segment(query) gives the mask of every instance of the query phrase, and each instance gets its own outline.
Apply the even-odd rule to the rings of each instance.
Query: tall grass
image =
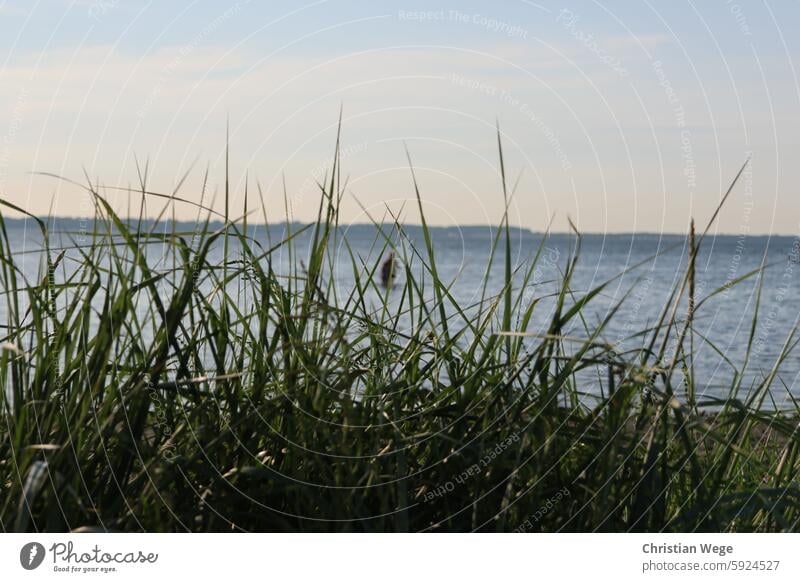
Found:
[[[195,232],[159,231],[144,220],[121,219],[91,182],[85,187],[97,206],[88,244],[52,248],[47,223],[35,218],[43,238],[41,277],[27,279],[0,216],[0,278],[6,317],[1,333],[0,524],[4,531],[122,530],[175,531],[797,531],[800,502],[797,411],[769,408],[770,391],[782,389],[778,368],[798,342],[791,334],[772,370],[755,385],[742,389],[744,361],[725,399],[696,399],[692,364],[693,318],[720,289],[695,299],[694,258],[706,232],[691,243],[691,268],[675,288],[657,324],[634,334],[642,348],[624,351],[602,340],[604,330],[625,308],[624,297],[593,327],[582,314],[614,279],[578,294],[570,285],[580,258],[580,235],[552,298],[555,305],[544,333],[536,333],[531,323],[540,298],[529,296],[541,248],[526,265],[513,269],[507,211],[490,255],[504,260],[504,283],[498,295],[487,294],[489,268],[478,307],[459,304],[437,269],[436,252],[423,215],[424,248],[395,245],[405,230],[398,220],[388,229],[377,221],[376,260],[368,262],[336,238],[341,195],[338,143],[330,176],[321,185],[317,221],[264,246],[248,233],[247,215],[232,219],[226,170],[225,225],[215,230],[201,200]],[[402,275],[391,291],[377,286],[380,257],[393,249]],[[334,284],[335,246],[343,246],[355,283],[344,291]],[[605,394],[587,400],[586,372],[604,374]],[[291,254],[291,273],[278,270],[277,253]],[[503,200],[510,203],[499,139]],[[296,246],[297,236],[312,235],[308,253]],[[421,214],[423,198],[412,167],[412,184]],[[211,258],[220,238],[225,248],[222,261]],[[139,196],[154,197],[143,178]],[[565,333],[576,325],[586,333],[580,338]],[[179,199],[168,195],[164,212]]]

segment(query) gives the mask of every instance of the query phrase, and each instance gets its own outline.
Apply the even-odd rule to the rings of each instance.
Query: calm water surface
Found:
[[[800,314],[800,265],[793,259],[798,250],[794,237],[731,236],[706,236],[697,263],[696,296],[699,300],[759,267],[765,259],[769,265],[762,277],[752,277],[718,293],[701,306],[695,317],[695,368],[699,395],[726,396],[735,368],[742,365],[756,308],[759,283],[763,285],[758,309],[758,318],[745,385],[770,372]],[[601,322],[620,301],[624,303],[602,335],[603,340],[625,347],[641,346],[642,339],[633,336],[657,321],[675,286],[680,284],[687,265],[686,236],[643,234],[603,235],[589,234],[581,238],[579,262],[570,287],[577,296],[609,280],[614,279],[584,312],[584,322],[576,320],[567,332],[573,336],[586,337],[585,324],[591,329]],[[496,230],[486,227],[450,227],[431,229],[439,274],[451,287],[451,293],[463,308],[479,304]],[[543,235],[524,230],[513,230],[512,254],[514,267],[522,267],[541,249],[537,267],[525,292],[525,303],[539,299],[530,331],[543,333],[549,323],[553,306],[551,295],[577,245],[576,237],[564,234]],[[336,258],[336,287],[338,298],[346,298],[354,287],[353,258],[371,268],[382,261],[386,253],[374,227],[360,225],[339,229],[332,251]],[[31,221],[8,221],[9,241],[27,277],[34,282],[41,273],[41,237]],[[787,393],[800,397],[797,381],[800,363],[793,352],[783,365],[771,396],[782,406],[790,405]],[[418,227],[407,227],[405,238],[390,234],[399,247],[399,254],[417,274],[423,271],[421,259],[413,254],[412,246],[425,256],[423,234]],[[305,258],[310,242],[310,233],[297,237],[293,256],[283,249],[275,253],[275,267],[288,273],[292,265]],[[249,233],[266,246],[281,239],[287,226],[250,225]],[[492,296],[502,289],[504,265],[501,247],[488,274],[487,295]],[[149,264],[169,268],[172,263],[161,245],[147,245]],[[67,248],[66,264],[78,256],[70,237],[54,235],[53,245]],[[56,219],[52,230],[73,233],[81,230],[76,220]],[[222,248],[216,246],[210,261],[222,260]],[[367,298],[376,306],[381,303],[376,291]],[[179,229],[190,233],[195,225],[179,224]],[[0,316],[6,320],[6,304],[2,301]],[[236,256],[236,244],[228,251]]]

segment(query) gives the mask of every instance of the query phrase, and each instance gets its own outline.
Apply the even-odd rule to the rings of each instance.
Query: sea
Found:
[[[519,312],[535,302],[533,317],[525,330],[527,343],[548,331],[566,274],[570,272],[567,304],[571,304],[600,289],[563,330],[566,349],[603,328],[596,338],[622,352],[644,348],[663,314],[679,322],[678,334],[688,314],[687,289],[683,287],[689,262],[689,243],[687,235],[647,233],[605,234],[544,233],[511,227],[509,232],[513,295],[520,307],[512,323],[512,331],[519,331]],[[727,398],[734,380],[739,377],[743,396],[765,378],[774,375],[766,406],[793,410],[795,398],[800,398],[800,359],[794,345],[800,309],[800,241],[794,237],[716,234],[696,235],[698,247],[694,276],[693,365],[697,399]],[[428,241],[421,226],[354,224],[335,227],[330,239],[328,264],[333,267],[331,301],[345,302],[360,281],[371,309],[403,309],[402,290],[407,268],[415,275],[430,306],[435,305],[428,242],[433,251],[435,266],[452,299],[447,304],[452,326],[458,327],[460,316],[452,301],[467,315],[489,307],[505,290],[505,230],[487,226],[428,227]],[[304,270],[315,231],[313,225],[285,224],[248,224],[247,235],[269,253],[274,269],[288,277]],[[43,237],[37,223],[30,219],[5,219],[8,244],[28,282],[40,281],[47,271],[42,260]],[[52,218],[47,221],[52,255],[66,253],[54,276],[62,279],[80,259],[80,246],[91,244],[92,219]],[[222,224],[160,223],[138,223],[140,230],[163,234],[178,233],[191,245],[196,245],[202,228],[219,229]],[[169,269],[175,265],[164,244],[153,242],[141,245],[154,269]],[[380,267],[392,249],[395,254],[397,278],[388,293],[379,283]],[[221,237],[208,258],[213,264],[222,264],[224,251]],[[243,257],[233,236],[229,238],[228,261]],[[602,378],[587,390],[601,393],[604,389]],[[6,323],[7,303],[1,300],[0,317]],[[675,345],[667,341],[667,357],[674,355]],[[682,299],[675,304],[674,296],[682,290]],[[279,244],[291,235],[291,244]]]

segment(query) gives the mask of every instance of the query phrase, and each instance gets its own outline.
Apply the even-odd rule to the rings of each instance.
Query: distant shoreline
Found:
[[[657,237],[686,238],[687,234],[682,232],[632,231],[617,231],[609,232],[587,231],[579,231],[582,237]],[[800,234],[746,233],[714,232],[710,231],[708,237],[741,238],[764,238],[789,239],[798,238]],[[574,236],[574,232],[567,230],[560,230],[542,231],[511,225],[512,236],[521,233],[537,237],[546,235],[555,236]],[[468,230],[473,231],[498,229],[498,225],[482,224],[444,225],[427,224],[431,230]],[[247,221],[248,228],[257,228],[267,226],[275,228],[287,225],[298,228],[314,222],[294,221],[282,221],[270,223],[265,223],[261,221]],[[46,223],[54,221],[63,222],[84,223],[95,219],[91,217],[55,216],[51,217],[37,217]],[[9,216],[5,215],[4,219],[8,227],[20,226],[27,222],[31,222],[32,218]],[[374,228],[374,224],[367,222],[349,223],[341,223],[338,228]],[[178,219],[174,224],[194,227],[199,221],[185,220]],[[423,225],[415,223],[403,223],[403,228],[410,229],[421,229]],[[224,224],[222,220],[213,220],[208,223],[210,228],[220,228]],[[124,217],[123,220],[130,224],[138,221],[139,217]],[[144,217],[141,222],[152,225],[155,220],[151,217]],[[162,219],[157,222],[161,224],[171,224],[171,219]],[[392,227],[394,223],[381,223],[384,227],[388,228]],[[243,224],[240,220],[235,224]]]

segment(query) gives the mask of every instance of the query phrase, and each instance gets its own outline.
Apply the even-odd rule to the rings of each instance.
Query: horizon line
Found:
[[[623,236],[627,235],[670,236],[688,236],[688,232],[671,231],[632,230],[608,231],[584,231],[578,230],[577,234],[584,236]],[[708,235],[731,237],[766,237],[797,238],[798,234],[788,233],[750,232],[729,232],[709,231]],[[501,228],[503,224],[475,223],[453,224],[449,225],[428,223],[427,227],[436,229],[485,228],[490,229]],[[536,230],[532,228],[519,225],[510,225],[510,228],[536,235],[576,235],[574,230]],[[313,224],[317,221],[287,220],[272,222],[248,222],[248,227],[267,226],[276,226],[290,224],[297,224],[302,225]],[[91,221],[99,217],[63,216],[36,216],[45,223],[54,220]],[[133,220],[170,223],[173,218],[138,217],[128,217],[118,216],[122,220],[128,222]],[[352,223],[337,223],[337,227],[375,227],[376,223],[368,222],[356,222]],[[34,219],[29,216],[10,216],[6,215],[1,217],[7,221],[23,222]],[[421,228],[423,224],[412,222],[403,222],[400,226]],[[173,219],[177,223],[192,223],[196,224],[201,221],[189,219]],[[208,224],[223,224],[225,220],[221,217],[209,220]],[[244,222],[240,219],[230,224],[240,225]],[[394,222],[378,223],[384,225],[394,225]]]

